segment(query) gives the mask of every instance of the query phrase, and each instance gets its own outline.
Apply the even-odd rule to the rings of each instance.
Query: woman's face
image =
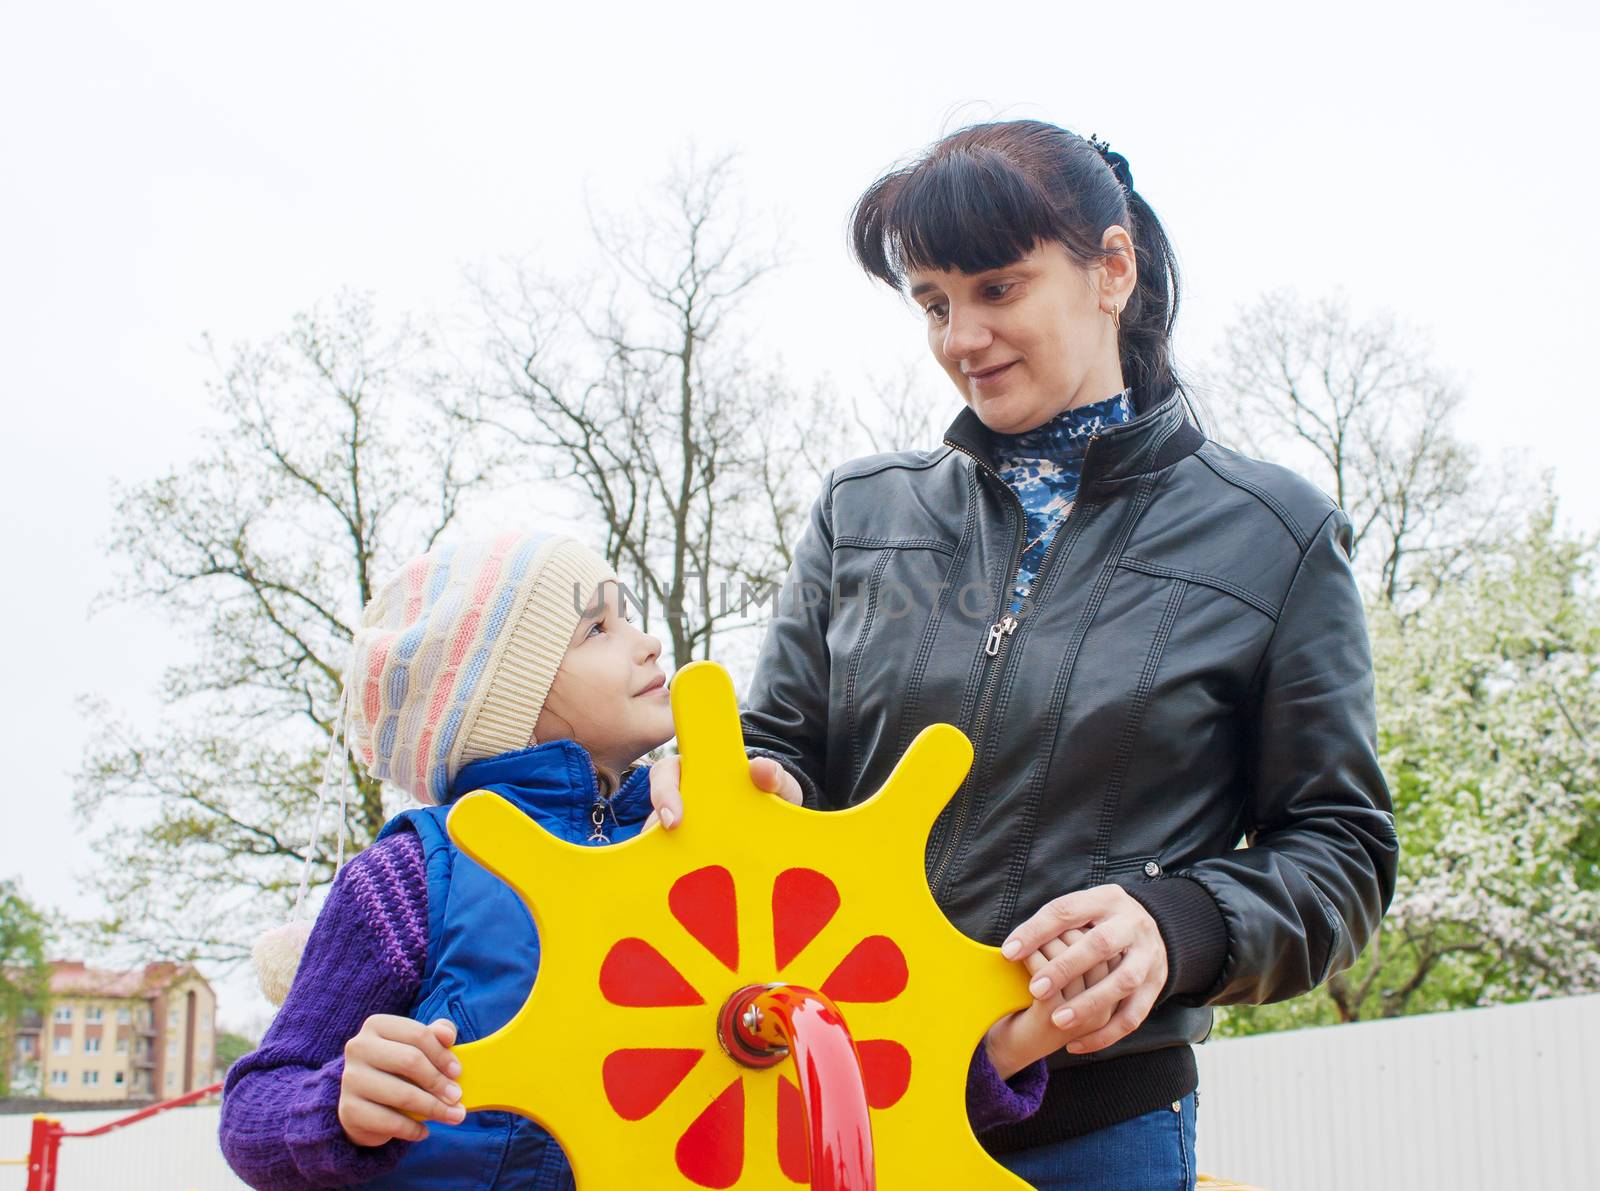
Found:
[[[534,731],[534,743],[571,738],[584,746],[599,763],[618,772],[674,735],[672,712],[665,675],[657,663],[662,647],[659,640],[638,630],[619,605],[622,596],[618,583],[607,581],[593,607],[594,613],[581,620],[555,677]]]
[[[1123,254],[1087,268],[1078,264],[1058,241],[1040,242],[1029,254],[1006,266],[974,274],[910,268],[906,274],[907,292],[924,314],[931,351],[967,403],[990,430],[1009,434],[1032,430],[1064,410],[1111,396],[1125,388],[1110,309],[1124,309],[1135,284],[1135,268],[1127,233],[1115,225],[1104,234],[1106,248],[1125,247]]]

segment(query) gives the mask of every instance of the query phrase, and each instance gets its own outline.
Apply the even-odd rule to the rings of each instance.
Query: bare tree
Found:
[[[1416,337],[1387,315],[1359,320],[1340,298],[1309,301],[1283,291],[1267,294],[1240,313],[1225,335],[1226,348],[1216,387],[1232,431],[1253,452],[1307,468],[1351,518],[1358,563],[1378,594],[1392,602],[1417,589],[1432,590],[1469,560],[1503,510],[1501,499],[1489,499],[1473,452],[1452,430],[1462,395],[1431,361]]]
[[[489,463],[467,443],[468,427],[445,416],[447,378],[428,334],[408,324],[382,329],[367,298],[344,295],[330,306],[294,318],[290,331],[264,344],[239,346],[217,364],[214,399],[222,420],[196,461],[119,494],[112,549],[124,572],[107,599],[147,601],[194,636],[196,653],[169,668],[161,691],[170,724],[149,736],[131,731],[101,706],[88,704],[105,728],[85,759],[76,790],[80,817],[104,831],[97,843],[111,932],[149,953],[228,960],[238,958],[261,923],[281,919],[299,879],[354,624],[383,574],[432,543],[456,518],[464,498],[484,484]],[[351,771],[357,789],[346,820],[356,848],[370,841],[387,818],[379,785]],[[331,879],[331,859],[324,850],[313,877],[317,885]]]
[[[838,464],[859,454],[893,452],[938,446],[942,438],[942,413],[911,361],[886,376],[873,376],[856,402],[844,399],[827,383],[817,382],[799,404],[762,419],[755,429],[757,439],[758,486],[765,514],[753,521],[768,537],[784,572],[792,563],[792,550],[816,489],[813,481]]]
[[[893,452],[938,446],[949,417],[947,409],[939,404],[923,378],[923,361],[905,360],[896,372],[872,378],[866,400],[852,407],[851,417],[861,436],[874,452]],[[946,395],[949,391],[940,386],[940,395]]]
[[[757,241],[735,199],[732,157],[722,156],[702,165],[690,153],[650,198],[626,217],[591,210],[591,227],[604,267],[603,284],[578,289],[517,269],[509,284],[478,280],[479,298],[487,316],[491,371],[464,415],[472,424],[492,428],[506,446],[526,453],[541,480],[578,488],[604,539],[605,554],[648,610],[664,610],[673,665],[709,656],[718,627],[755,624],[749,613],[771,594],[787,567],[797,526],[816,488],[819,428],[811,416],[821,395],[803,393],[776,370],[756,368],[737,323],[754,285],[779,262],[776,250]]]

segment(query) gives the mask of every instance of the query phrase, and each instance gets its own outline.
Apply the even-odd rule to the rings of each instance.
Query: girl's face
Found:
[[[1110,397],[1125,388],[1110,309],[1125,309],[1136,278],[1131,246],[1126,231],[1115,225],[1105,232],[1104,247],[1126,249],[1122,254],[1088,268],[1079,265],[1057,241],[1040,242],[1029,254],[1006,266],[972,274],[931,269],[907,269],[907,293],[923,311],[931,350],[966,402],[989,429],[1010,435],[1033,429],[1066,409]]]
[[[594,613],[581,620],[555,677],[534,731],[534,743],[569,738],[584,746],[598,763],[618,772],[673,736],[673,719],[665,676],[657,662],[662,649],[661,641],[638,630],[619,605],[622,597],[618,583],[607,581],[592,608]]]

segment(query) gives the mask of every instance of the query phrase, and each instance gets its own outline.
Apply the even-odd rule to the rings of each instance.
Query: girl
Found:
[[[497,1031],[521,1007],[538,971],[538,941],[527,910],[510,888],[456,850],[443,826],[452,799],[477,788],[497,791],[558,837],[598,847],[639,835],[650,809],[648,767],[633,763],[674,734],[659,642],[625,619],[616,577],[602,559],[569,537],[513,535],[437,548],[407,564],[370,602],[356,636],[345,694],[344,739],[364,771],[413,795],[425,806],[399,814],[338,876],[309,939],[289,993],[258,1050],[240,1060],[228,1073],[221,1120],[221,1147],[237,1174],[261,1191],[318,1187],[566,1189],[573,1181],[560,1147],[533,1121],[503,1112],[463,1113],[451,1045]],[[974,1056],[968,1105],[979,1125],[1020,1118],[1036,1107],[1045,1082],[1042,1065],[1026,1067],[1051,1025],[1032,1010],[1004,1022]],[[777,763],[760,760],[750,770],[759,786],[798,804],[801,787]]]

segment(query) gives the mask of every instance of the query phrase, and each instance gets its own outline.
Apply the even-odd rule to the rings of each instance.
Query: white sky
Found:
[[[1342,289],[1359,311],[1389,308],[1425,332],[1469,393],[1466,437],[1490,450],[1519,447],[1532,467],[1552,469],[1571,526],[1600,526],[1597,395],[1580,350],[1599,314],[1593,137],[1596,6],[1576,3],[1112,4],[723,5],[309,4],[55,4],[11,5],[0,28],[0,290],[5,444],[0,490],[9,559],[0,610],[12,630],[0,716],[13,793],[0,864],[37,902],[89,913],[81,878],[94,863],[70,809],[70,776],[95,725],[79,722],[73,698],[93,691],[146,718],[161,665],[185,645],[144,610],[89,615],[88,603],[105,581],[111,481],[146,479],[188,457],[207,414],[200,332],[226,343],[280,332],[292,314],[344,286],[375,290],[383,314],[458,310],[463,266],[518,253],[561,269],[581,264],[583,188],[621,208],[691,136],[707,150],[738,148],[747,203],[780,219],[793,261],[760,295],[758,340],[800,379],[829,374],[843,393],[924,354],[917,320],[849,263],[842,232],[850,203],[884,168],[962,122],[1030,115],[1103,136],[1124,153],[1179,249],[1188,287],[1178,347],[1191,362],[1205,358],[1237,305],[1282,284],[1312,296]],[[258,1016],[230,979],[224,1021]]]

